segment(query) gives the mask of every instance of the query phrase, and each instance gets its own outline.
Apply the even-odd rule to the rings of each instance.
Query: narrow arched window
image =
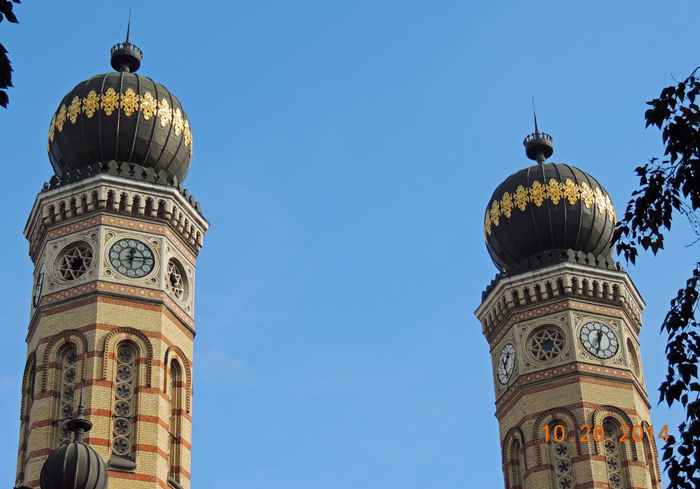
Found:
[[[510,489],[522,489],[523,485],[523,479],[522,474],[523,470],[521,458],[521,445],[519,440],[514,440],[511,445],[510,462]]]
[[[61,351],[57,357],[58,363],[57,379],[59,401],[57,402],[58,407],[56,415],[57,427],[56,446],[59,447],[71,441],[72,433],[66,426],[67,421],[72,418],[74,410],[74,405],[75,387],[78,369],[78,361],[77,348],[74,346],[70,346]]]
[[[619,435],[619,431],[616,425],[608,421],[603,423],[604,445],[604,453],[606,458],[607,476],[609,484],[611,489],[621,489],[625,488],[623,469],[622,465],[623,457],[620,448]]]
[[[136,407],[136,400],[135,391],[137,376],[137,355],[136,350],[131,344],[123,343],[117,347],[116,358],[114,400],[114,416],[112,434],[112,450],[113,454],[123,458],[131,459],[133,455],[133,441]]]
[[[553,468],[554,487],[557,489],[574,489],[574,479],[571,460],[571,449],[570,444],[564,435],[562,441],[558,441],[557,430],[563,430],[559,433],[571,432],[560,422],[555,422],[550,425],[550,450]]]
[[[176,487],[179,487],[180,473],[181,420],[183,405],[182,401],[183,397],[183,390],[182,371],[177,361],[173,360],[170,364],[170,386],[169,384],[170,395],[169,440],[170,438],[169,451],[169,472],[168,476],[169,482],[175,482]]]
[[[16,481],[16,487],[20,487],[24,481],[25,473],[25,466],[28,450],[29,428],[31,424],[31,412],[34,396],[34,389],[36,369],[34,365],[32,365],[22,392],[24,408],[22,414],[21,423],[20,452],[18,466],[18,475]]]
[[[657,463],[648,433],[645,433],[643,441],[644,454],[646,467],[646,472],[647,486],[651,489],[660,489],[660,484],[657,478]]]

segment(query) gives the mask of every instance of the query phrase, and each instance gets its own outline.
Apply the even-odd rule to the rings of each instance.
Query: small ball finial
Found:
[[[130,21],[131,11],[130,11],[126,37],[126,40],[122,43],[118,43],[111,48],[111,64],[114,69],[119,72],[125,72],[134,73],[139,69],[143,56],[143,52],[135,45],[130,42]]]

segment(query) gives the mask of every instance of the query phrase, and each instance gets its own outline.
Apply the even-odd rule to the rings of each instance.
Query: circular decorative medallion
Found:
[[[57,261],[58,274],[63,280],[70,281],[74,280],[84,275],[91,266],[93,258],[93,254],[91,246],[84,242],[78,242],[69,246],[62,252]]]
[[[589,353],[599,358],[605,359],[610,358],[617,353],[619,345],[619,341],[616,335],[609,326],[596,321],[592,321],[585,324],[582,328],[580,334],[580,339],[583,345]]]
[[[121,239],[111,247],[109,254],[109,260],[113,267],[120,273],[130,278],[138,278],[143,277],[151,273],[154,267],[155,259],[153,252],[147,245],[140,241],[135,239]]]
[[[565,341],[564,337],[559,329],[555,327],[546,327],[535,332],[530,339],[530,352],[536,361],[549,361],[558,357],[564,349]]]
[[[498,379],[501,384],[506,385],[513,375],[516,356],[515,348],[510,342],[503,347],[501,351],[498,362]]]

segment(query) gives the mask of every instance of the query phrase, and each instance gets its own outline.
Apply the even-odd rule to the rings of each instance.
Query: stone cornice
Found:
[[[52,189],[41,192],[37,197],[26,225],[24,233],[30,245],[29,254],[34,261],[44,236],[50,228],[59,224],[69,224],[79,217],[83,218],[94,213],[109,213],[120,214],[131,219],[149,220],[168,225],[181,242],[189,248],[195,257],[201,249],[203,238],[210,224],[201,214],[197,203],[193,204],[188,192],[180,188],[133,180],[107,174],[98,174],[94,176]]]
[[[494,337],[512,317],[516,310],[523,311],[554,300],[566,298],[586,301],[617,309],[623,310],[638,332],[641,328],[641,312],[645,305],[638,291],[625,271],[605,268],[570,262],[564,262],[511,276],[501,278],[487,290],[482,303],[474,313],[482,324],[482,331],[489,343],[493,343]]]

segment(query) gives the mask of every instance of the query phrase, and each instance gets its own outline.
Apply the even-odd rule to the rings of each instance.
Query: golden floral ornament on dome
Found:
[[[180,108],[172,109],[165,98],[159,103],[150,92],[146,91],[144,95],[139,95],[131,87],[122,93],[116,92],[114,88],[109,88],[103,95],[92,90],[84,97],[75,96],[69,105],[62,104],[60,108],[52,117],[49,129],[47,149],[50,153],[50,144],[55,140],[56,132],[62,132],[64,127],[67,123],[76,124],[81,114],[90,119],[102,109],[105,115],[110,116],[117,110],[121,109],[126,117],[130,117],[140,111],[145,121],[158,116],[161,127],[166,127],[172,123],[174,135],[183,137],[185,146],[189,148],[190,157],[193,151],[193,138],[189,122]]]
[[[515,205],[522,211],[524,211],[526,207],[529,200],[529,196],[528,191],[521,185],[519,185],[516,190],[515,197],[514,196]]]
[[[514,195],[505,191],[500,199],[494,199],[486,210],[484,225],[485,236],[491,235],[494,227],[500,225],[500,220],[510,218],[517,208],[521,211],[525,211],[530,201],[539,207],[543,204],[545,200],[549,200],[556,206],[563,200],[570,205],[575,205],[580,198],[583,204],[589,209],[594,203],[600,215],[607,212],[607,218],[612,222],[616,222],[615,210],[609,196],[604,194],[601,188],[597,187],[593,189],[584,182],[579,185],[575,184],[571,179],[567,179],[566,183],[557,182],[553,177],[545,186],[536,180],[529,189],[519,184]],[[589,204],[585,205],[587,199]]]
[[[594,193],[595,197],[595,204],[600,214],[603,214],[606,210],[607,206],[606,204],[605,197],[600,189],[601,188],[596,188]]]
[[[115,92],[114,88],[109,88],[106,93],[102,95],[101,107],[104,111],[107,116],[110,116],[114,110],[118,109],[119,105],[119,94]]]
[[[551,200],[553,204],[557,205],[564,196],[561,183],[556,180],[553,177],[547,185],[547,197]]]
[[[95,112],[99,109],[100,103],[100,96],[92,89],[88,94],[83,100],[83,111],[87,116],[88,118],[92,118]]]
[[[579,188],[571,179],[567,178],[566,182],[563,186],[564,196],[569,202],[572,205],[576,204],[579,198],[580,192]]]
[[[122,94],[121,99],[121,107],[124,112],[126,116],[130,116],[136,111],[138,111],[139,97],[133,90],[134,89],[129,88],[126,92]]]
[[[50,142],[53,142],[55,135],[55,131],[56,115],[54,114],[51,121],[50,125],[48,138]]]
[[[530,190],[530,195],[531,201],[535,203],[539,208],[544,201],[546,197],[546,187],[542,186],[539,181],[534,181]]]
[[[509,218],[514,207],[512,195],[506,191],[503,195],[501,202],[501,211],[503,215]]]
[[[169,106],[168,102],[165,98],[160,102],[158,104],[158,112],[157,114],[160,120],[161,127],[166,127],[172,120],[172,110]]]
[[[492,203],[490,214],[491,218],[491,222],[495,225],[498,226],[500,217],[500,208],[499,201],[495,199]]]
[[[176,137],[178,136],[183,132],[184,128],[184,124],[181,111],[178,107],[173,114],[173,120],[172,122]]]
[[[72,101],[68,109],[68,118],[72,124],[75,124],[77,118],[81,111],[81,104],[82,102],[79,96],[75,96]]]
[[[143,115],[145,120],[148,120],[152,117],[156,115],[157,111],[157,101],[155,100],[150,92],[146,92],[145,95],[141,95],[141,111]]]
[[[595,200],[594,193],[592,189],[583,181],[580,186],[580,191],[581,199],[587,207],[585,208],[590,208],[593,204]]]
[[[55,125],[59,132],[62,132],[63,127],[66,121],[66,106],[62,105],[56,117],[56,121]]]

